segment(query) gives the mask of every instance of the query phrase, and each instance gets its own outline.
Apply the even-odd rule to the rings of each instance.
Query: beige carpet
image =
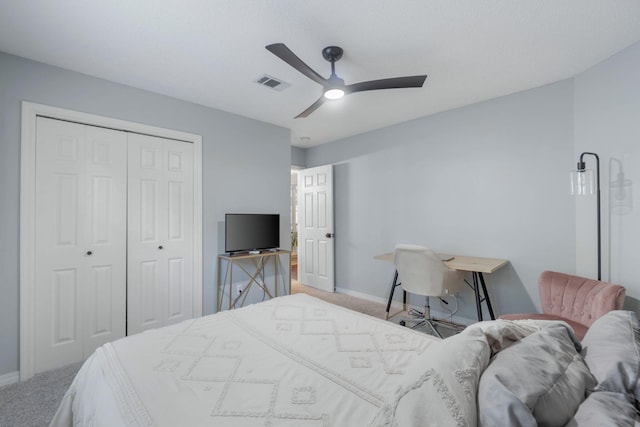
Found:
[[[324,291],[308,286],[302,284],[292,279],[292,284],[291,291],[293,294],[298,293],[304,293],[334,304],[376,317],[384,319],[386,314],[385,311],[385,305],[357,298],[346,294],[334,293]],[[399,310],[397,309],[391,312],[392,315]]]
[[[291,291],[293,294],[298,293],[304,293],[334,304],[347,308],[385,320],[386,310],[385,305],[344,294],[327,292],[308,286],[302,284],[292,279]],[[403,319],[411,319],[412,317],[407,312],[392,308],[391,313],[390,321],[397,323]],[[441,326],[437,326],[438,331],[445,337],[450,336],[456,333],[456,329]],[[434,335],[428,326],[425,325],[415,328],[416,331]]]

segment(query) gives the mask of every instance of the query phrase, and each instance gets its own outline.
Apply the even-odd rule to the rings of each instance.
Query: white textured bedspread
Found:
[[[485,337],[479,329],[458,339],[441,340],[301,294],[297,294],[230,311],[223,312],[125,338],[99,348],[84,364],[66,395],[51,426],[283,426],[291,427],[320,426],[472,426],[476,424],[476,392],[479,375],[488,363],[490,351]]]

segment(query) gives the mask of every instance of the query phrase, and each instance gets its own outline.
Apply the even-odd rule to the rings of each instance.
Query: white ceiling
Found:
[[[631,0],[269,0],[0,0],[0,50],[5,52],[249,117],[291,129],[291,143],[305,148],[404,121],[572,77],[640,39],[640,0]],[[282,41],[317,72],[328,78],[330,66],[321,56],[323,46],[340,45],[345,52],[335,69],[347,84],[374,79],[427,73],[428,77],[423,88],[375,91],[352,94],[338,101],[327,102],[306,119],[292,118],[318,99],[322,88],[267,51],[263,46]],[[281,93],[253,82],[265,73],[292,84]]]

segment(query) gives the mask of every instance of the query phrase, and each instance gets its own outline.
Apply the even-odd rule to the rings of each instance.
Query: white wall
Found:
[[[575,212],[574,201],[568,190],[568,171],[573,163],[573,81],[566,81],[435,115],[345,139],[334,143],[307,149],[306,166],[311,167],[330,163],[335,164],[336,287],[386,299],[394,267],[372,259],[374,255],[392,250],[396,243],[414,243],[426,245],[440,252],[510,259],[509,266],[486,277],[497,314],[532,311],[539,307],[537,280],[539,273],[547,269],[571,272],[575,271]],[[471,291],[462,295],[460,316],[475,319],[475,307]]]
[[[627,308],[637,307],[640,296],[640,174],[640,87],[638,80],[640,73],[640,42],[583,73],[575,78],[575,160],[584,150],[598,153],[601,165],[603,251],[603,279],[626,286],[627,291]],[[576,200],[577,212],[577,238],[576,267],[581,274],[595,276],[596,266],[596,243],[595,202],[594,197]],[[626,177],[632,184],[632,210],[614,211],[610,196],[620,194],[611,192],[612,182],[616,180],[621,163]],[[593,157],[586,157],[588,167],[594,167]]]
[[[289,130],[231,114],[38,63],[6,54],[0,53],[0,302],[0,375],[18,371],[19,313],[19,186],[21,102],[25,100],[48,105],[203,135],[203,273],[203,313],[213,313],[216,302],[215,281],[216,255],[224,250],[224,212],[258,212],[281,213],[281,241],[284,247],[289,247],[289,190],[291,155]]]

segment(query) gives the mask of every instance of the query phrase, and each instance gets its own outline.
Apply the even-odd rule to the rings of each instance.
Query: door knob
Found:
[[[89,256],[92,255],[92,251],[87,251],[86,254],[87,255]]]
[[[162,250],[163,248],[163,246],[161,245],[157,247],[159,248],[158,249]]]
[[[334,237],[334,233],[326,233],[325,236],[326,238],[330,238]]]

